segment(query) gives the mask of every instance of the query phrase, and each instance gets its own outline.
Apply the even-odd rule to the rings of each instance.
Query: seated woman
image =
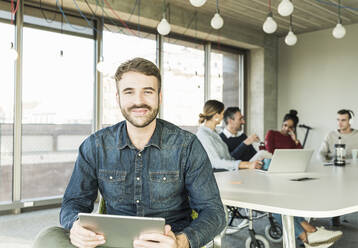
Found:
[[[299,121],[296,110],[289,110],[291,111],[284,116],[281,130],[279,131],[270,130],[266,135],[265,140],[265,144],[266,148],[269,152],[274,153],[275,149],[303,149],[296,135],[296,128]],[[294,217],[295,227],[295,231],[296,237],[300,238],[303,241],[306,248],[309,247],[322,248],[330,246],[343,235],[341,231],[331,231],[327,230],[323,227],[317,228],[308,223],[304,218],[300,217]],[[273,214],[273,216],[282,226],[281,216],[277,214]]]
[[[280,131],[270,130],[267,133],[265,139],[265,146],[267,151],[273,154],[275,149],[302,149],[300,142],[297,138],[296,133],[296,128],[299,120],[297,116],[297,110],[290,110],[290,112],[285,115],[283,121],[282,127]]]
[[[199,123],[202,124],[199,128],[196,135],[202,144],[207,153],[214,170],[227,170],[234,171],[240,169],[250,169],[261,168],[261,161],[256,161],[250,162],[238,160],[233,159],[230,154],[227,146],[222,140],[218,133],[215,130],[216,126],[222,122],[223,118],[224,108],[224,104],[218,101],[214,100],[208,100],[204,106],[203,112],[199,116]]]

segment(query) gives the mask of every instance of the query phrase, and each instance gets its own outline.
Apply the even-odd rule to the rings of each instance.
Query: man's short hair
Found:
[[[337,114],[342,115],[347,114],[350,120],[351,118],[352,120],[353,115],[354,117],[354,112],[352,110],[346,109],[342,109],[338,111]]]
[[[234,115],[238,112],[242,112],[241,111],[239,107],[228,107],[224,112],[224,117],[223,117],[225,124],[228,124],[228,119],[231,118],[229,119],[234,119]]]
[[[160,72],[158,68],[155,64],[150,61],[143,58],[141,58],[137,57],[137,58],[132,59],[125,62],[120,65],[119,66],[115,74],[116,86],[118,93],[119,91],[119,82],[122,78],[123,74],[129,72],[136,72],[141,73],[148,76],[153,76],[157,78],[158,84],[158,94],[161,90],[161,76]]]

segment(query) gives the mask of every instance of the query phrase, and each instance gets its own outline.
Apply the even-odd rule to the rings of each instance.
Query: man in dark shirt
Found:
[[[253,134],[248,137],[245,133],[241,132],[241,134],[238,132],[242,131],[242,127],[245,123],[244,117],[241,113],[240,109],[237,107],[228,107],[224,112],[224,117],[225,127],[222,133],[220,133],[220,136],[227,145],[229,149],[231,156],[238,160],[249,161],[256,153],[256,151],[252,144],[259,141],[258,135]]]
[[[133,242],[133,247],[197,248],[203,246],[221,232],[225,225],[225,215],[217,186],[207,154],[195,135],[185,131],[170,123],[156,118],[161,100],[161,79],[159,69],[151,62],[137,57],[120,65],[116,73],[117,98],[122,113],[126,120],[115,125],[101,130],[88,137],[80,146],[78,156],[71,179],[64,195],[60,216],[60,222],[64,229],[58,228],[43,232],[36,241],[35,247],[94,247],[105,244],[105,237],[81,226],[78,217],[78,213],[83,212],[88,213],[93,211],[93,205],[99,190],[105,201],[107,214],[137,216],[162,217],[166,219],[165,233],[155,233],[143,235]],[[192,209],[198,213],[198,218],[193,221],[191,217]]]

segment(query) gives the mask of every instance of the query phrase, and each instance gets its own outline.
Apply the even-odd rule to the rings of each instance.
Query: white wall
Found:
[[[297,44],[293,47],[286,46],[282,37],[279,41],[278,93],[278,125],[281,125],[283,116],[292,108],[297,110],[301,123],[314,127],[314,130],[310,131],[307,143],[305,148],[312,148],[317,150],[325,135],[331,130],[336,128],[336,113],[338,109],[347,108],[353,110],[358,117],[358,28],[358,24],[346,26],[346,36],[340,40],[335,39],[331,34],[332,30],[325,30],[299,35]],[[299,138],[303,141],[304,130],[299,127]],[[356,121],[352,126],[358,128],[358,119],[356,117]]]

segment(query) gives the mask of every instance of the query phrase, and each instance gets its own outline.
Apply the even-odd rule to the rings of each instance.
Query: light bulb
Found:
[[[290,30],[285,38],[285,43],[290,46],[294,46],[297,42],[297,36],[293,33],[294,32]]]
[[[204,5],[206,1],[207,0],[190,0],[190,3],[195,7],[200,7]]]
[[[333,28],[332,35],[335,37],[333,38],[340,39],[344,37],[346,33],[346,29],[344,27],[341,23],[338,23],[334,29]]]
[[[271,17],[273,16],[268,16],[266,20],[263,25],[263,28],[264,32],[269,34],[274,33],[277,29],[277,25],[276,21]]]
[[[8,52],[9,59],[13,61],[16,61],[18,57],[18,54],[16,50],[12,47],[11,47]]]
[[[164,17],[158,25],[157,28],[158,33],[162,35],[166,35],[170,33],[171,29],[171,27],[167,20]]]
[[[219,13],[215,13],[214,17],[211,20],[211,26],[215,29],[219,29],[223,27],[224,21],[222,17],[221,17]]]
[[[278,13],[282,16],[287,16],[291,15],[294,9],[294,6],[290,0],[282,0],[278,7]]]
[[[99,61],[101,62],[98,62],[96,67],[97,71],[102,72],[102,74],[105,70],[106,65],[105,65],[104,61]]]

